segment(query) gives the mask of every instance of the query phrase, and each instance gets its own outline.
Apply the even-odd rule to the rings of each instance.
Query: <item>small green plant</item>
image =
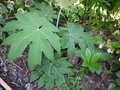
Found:
[[[88,69],[85,67],[83,67],[79,70],[79,74],[82,79],[88,72]]]
[[[112,53],[113,54],[114,53],[118,55],[118,56],[116,56],[118,59],[120,52],[120,31],[118,30],[116,30],[113,34],[113,39],[116,41],[113,41],[109,39],[107,41],[105,45],[104,43],[104,47],[107,47],[108,48],[107,52],[108,50],[108,53]]]
[[[90,50],[88,47],[85,52],[81,51],[82,50],[78,51],[77,50],[77,55],[80,56],[83,61],[82,66],[84,67],[88,67],[89,69],[92,73],[97,72],[95,73],[100,74],[102,70],[102,66],[99,62],[102,60],[105,60],[107,57],[107,59],[111,57],[109,54],[96,51],[91,51],[94,49]]]
[[[114,71],[117,77],[117,79],[115,81],[116,86],[110,89],[111,90],[120,90],[120,61],[116,60],[114,60],[114,62],[112,64],[112,71]]]
[[[119,56],[120,52],[120,31],[118,30],[117,29],[116,34],[118,34],[113,37],[118,41],[114,42],[113,43],[113,47],[116,52],[116,54],[118,54]]]
[[[80,84],[80,80],[85,76],[85,73],[83,69],[85,68],[80,69],[82,70],[78,70],[74,69],[69,73],[67,79],[66,77],[66,82],[67,86],[63,87],[63,90],[84,90],[84,86]],[[76,77],[75,74],[78,73],[78,74]],[[84,75],[83,76],[83,74],[84,74]]]
[[[101,64],[98,63],[100,56],[101,58],[101,53],[97,53],[93,55],[92,54],[92,53],[89,48],[87,48],[85,54],[80,54],[81,59],[82,57],[83,62],[82,66],[84,67],[88,67],[91,72],[97,72],[95,73],[100,74],[101,70],[102,72],[102,68]]]
[[[71,84],[68,86],[66,86],[61,89],[63,90],[84,90],[84,86],[82,85],[80,85],[80,77],[69,77],[68,82],[67,80],[67,84]]]
[[[85,10],[85,9],[84,5],[78,2],[77,3],[73,3],[75,4],[71,6],[70,9],[66,9],[62,10],[64,11],[66,17],[68,17],[68,21],[71,22],[79,22],[83,17]]]

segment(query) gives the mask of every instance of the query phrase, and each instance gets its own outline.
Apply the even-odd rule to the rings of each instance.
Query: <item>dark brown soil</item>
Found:
[[[85,86],[85,90],[110,90],[107,88],[111,87],[109,86],[113,84],[116,77],[114,76],[116,75],[107,74],[109,73],[109,69],[107,68],[107,64],[109,63],[103,62],[102,64],[103,68],[102,73],[100,75],[94,74],[93,74],[90,72],[82,79],[80,83],[84,85]]]

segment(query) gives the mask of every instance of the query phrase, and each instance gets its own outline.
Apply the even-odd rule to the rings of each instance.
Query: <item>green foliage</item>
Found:
[[[117,41],[115,42],[111,42],[113,43],[112,46],[116,52],[116,54],[120,54],[120,31],[116,31],[117,35],[114,36]]]
[[[61,41],[62,47],[63,49],[67,48],[68,53],[71,58],[75,53],[75,45],[78,44],[81,49],[86,49],[87,44],[88,46],[92,46],[93,45],[91,37],[86,33],[85,33],[83,28],[80,26],[75,25],[77,24],[69,23],[68,21],[67,28],[65,28],[62,30],[61,31],[62,38]]]
[[[4,25],[5,24],[5,20],[4,15],[5,17],[4,13],[5,15],[8,11],[6,7],[1,3],[0,4],[0,25]]]
[[[118,60],[114,60],[114,62],[112,64],[112,71],[118,71],[120,68],[120,61]]]
[[[110,59],[112,55],[105,53],[101,50],[96,48],[98,44],[102,43],[105,38],[101,38],[105,35],[94,35],[96,32],[91,36],[84,31],[94,30],[98,32],[98,34],[102,31],[109,32],[113,32],[114,30],[119,31],[120,26],[118,13],[120,13],[120,7],[119,0],[44,0],[45,4],[41,1],[35,3],[31,0],[20,0],[10,1],[8,2],[4,2],[7,7],[0,3],[0,25],[4,26],[6,17],[13,16],[14,20],[5,24],[4,28],[0,28],[0,40],[3,39],[3,32],[6,33],[7,38],[3,41],[3,45],[11,45],[8,57],[9,61],[11,61],[21,56],[27,46],[29,50],[28,55],[28,63],[29,69],[34,70],[31,75],[31,82],[38,80],[38,87],[46,86],[47,90],[51,90],[55,86],[61,90],[84,90],[83,86],[80,83],[81,78],[83,78],[88,71],[88,68],[91,72],[99,74],[102,72],[102,66],[99,62]],[[77,72],[72,72],[68,67],[72,66],[67,60],[67,58],[59,58],[54,54],[56,53],[60,56],[61,52],[62,53],[66,54],[62,56],[69,56],[71,59],[76,53],[82,60],[82,69],[78,70],[79,76],[75,77],[74,74]],[[120,49],[120,36],[119,34],[114,37],[110,34],[110,39],[116,39],[114,40],[109,40],[108,37],[106,39],[108,40],[107,44],[105,42],[105,47],[106,47],[114,52],[114,51],[118,54],[117,58],[119,57]],[[119,89],[120,83],[120,71],[118,71],[120,68],[120,62],[116,62],[118,63],[114,65],[113,69],[117,72],[116,74],[118,78],[115,81],[118,87],[113,88],[115,89]],[[67,26],[63,23],[64,28],[60,27],[60,33],[58,27],[59,20],[62,24],[62,21],[67,22]],[[4,17],[3,15],[8,13],[8,10],[10,14]],[[69,75],[65,80],[64,75],[65,74]],[[60,7],[57,18],[57,13],[58,12],[54,10],[59,10]],[[54,25],[57,19],[56,28]],[[13,14],[17,12],[14,18]],[[23,12],[19,12],[20,9]],[[60,20],[62,16],[63,20]]]
[[[83,4],[77,4],[79,3],[75,4],[68,9],[64,9],[64,12],[67,17],[68,17],[68,21],[73,22],[79,22],[80,19],[82,19],[85,12],[85,8]]]
[[[2,39],[2,31],[0,26],[0,39]]]
[[[120,85],[120,78],[117,78],[115,81],[115,82],[119,87]]]
[[[28,63],[30,68],[33,69],[35,66],[36,65],[41,63],[42,58],[42,54],[43,52],[45,56],[52,61],[53,59],[54,61],[54,53],[53,48],[60,53],[61,45],[59,41],[60,40],[59,36],[52,32],[59,32],[57,28],[53,25],[43,16],[44,17],[38,17],[40,16],[36,13],[34,12],[30,13],[26,12],[25,13],[17,14],[15,15],[18,20],[12,21],[8,23],[7,24],[4,28],[4,31],[12,31],[16,32],[8,37],[3,43],[3,44],[7,45],[11,45],[11,46],[8,58],[9,58],[9,62],[10,61],[18,57],[22,56],[23,51],[24,51],[28,44],[30,47],[28,58]],[[16,31],[16,30],[22,30],[17,32]]]
[[[115,81],[116,84],[118,84],[116,85],[120,87],[120,70],[116,72],[116,76],[118,77]]]
[[[85,52],[81,50],[77,51],[77,55],[80,56],[83,61],[82,66],[84,67],[88,67],[90,71],[94,73],[95,72],[98,74],[100,74],[102,70],[102,67],[100,63],[97,62],[104,60],[107,60],[112,57],[110,56],[112,55],[106,54],[108,53],[103,53],[97,50],[98,51],[91,51],[96,49],[92,49],[92,50],[88,48],[87,48]]]
[[[32,11],[37,13],[41,16],[39,17],[45,16],[48,20],[53,22],[53,18],[56,19],[57,17],[55,9],[54,11],[53,8],[51,6],[44,3],[37,3],[36,1],[35,6],[34,8],[30,8],[30,11]]]
[[[46,58],[42,61],[42,62],[41,66],[37,67],[35,72],[32,73],[31,81],[33,81],[37,79],[38,79],[38,87],[42,87],[44,85],[46,86],[47,90],[51,90],[54,86],[54,82],[59,89],[64,82],[65,84],[64,74],[71,72],[68,68],[68,67],[72,65],[67,61],[66,62],[66,58],[54,59],[53,62],[52,62]]]
[[[120,61],[116,60],[114,60],[114,62],[112,64],[112,71],[114,71],[116,75],[117,77],[117,79],[115,81],[116,87],[115,87],[109,90],[119,90],[120,88]],[[117,72],[115,72],[115,71],[116,71]]]
[[[74,4],[72,3],[74,3],[78,0],[56,0],[58,7],[59,5],[61,9],[67,9],[71,6]]]
[[[7,8],[1,3],[0,4],[0,13],[4,13],[8,12]]]
[[[73,83],[75,84],[68,87],[67,86],[62,88],[62,90],[84,90],[84,86],[82,85],[76,85],[75,81],[76,82],[80,82],[75,80],[77,79],[76,78],[74,79],[71,78],[71,79],[68,83],[72,84]],[[70,83],[70,82],[71,82],[72,83]]]
[[[117,73],[116,71],[116,75],[119,79],[120,77],[120,69]]]
[[[17,9],[21,8],[28,7],[32,6],[34,4],[34,0],[15,0],[14,3],[16,4],[15,7]]]
[[[77,0],[77,2],[72,5],[69,9],[70,10],[64,10],[65,14],[66,17],[67,15],[68,21],[75,22],[83,23],[85,25],[83,26],[89,29],[89,30],[93,30],[97,32],[98,32],[102,29],[109,30],[107,31],[111,32],[115,30],[119,29],[119,25],[120,25],[118,20],[120,19],[118,15],[118,14],[120,11],[119,6],[120,8],[120,5],[118,5],[120,2],[119,0],[113,0],[115,1],[107,0]]]
[[[64,87],[63,86],[62,90],[84,90],[84,86],[80,84],[80,80],[82,80],[82,79],[85,75],[87,70],[85,68],[81,68],[80,70],[73,69],[72,72],[70,72],[68,77],[66,79],[66,83],[69,85]],[[77,73],[77,77],[76,75]],[[85,71],[84,72],[84,70],[85,70]]]
[[[78,55],[82,58],[83,62],[82,66],[87,67],[88,67],[91,72],[97,72],[95,73],[100,74],[102,70],[102,68],[101,64],[98,63],[99,60],[101,56],[101,53],[97,53],[93,55],[92,54],[92,53],[89,48],[87,48],[85,53],[83,54],[81,53],[80,55],[78,52]]]
[[[105,45],[104,46],[108,48],[111,52],[109,53],[113,53],[118,54],[119,57],[120,51],[120,31],[118,30],[116,30],[113,34],[113,39],[115,39],[114,43],[112,40],[108,39]],[[117,34],[117,35],[116,36],[116,34]],[[118,57],[117,56],[117,58],[118,58]]]
[[[115,88],[111,88],[110,90],[120,90],[120,87],[113,87]]]
[[[86,67],[82,67],[79,71],[80,77],[82,78],[88,73],[88,69]]]
[[[18,4],[21,4],[22,2],[22,0],[16,0],[17,5]]]

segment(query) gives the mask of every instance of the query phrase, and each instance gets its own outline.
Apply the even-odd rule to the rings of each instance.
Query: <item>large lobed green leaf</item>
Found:
[[[17,20],[12,21],[8,23],[7,24],[4,28],[3,30],[6,31],[12,31],[16,32],[8,37],[3,43],[3,44],[7,45],[11,45],[11,46],[8,57],[9,61],[10,61],[18,57],[22,56],[22,54],[25,49],[29,44],[30,48],[28,56],[28,62],[30,69],[33,69],[35,65],[40,64],[41,64],[42,56],[43,52],[45,56],[52,61],[53,59],[54,61],[54,55],[53,48],[60,53],[61,47],[61,45],[59,41],[60,40],[59,36],[58,36],[53,32],[58,32],[58,29],[53,25],[44,17],[40,17],[37,13],[33,12],[27,12],[18,14],[15,15],[17,19]],[[18,32],[15,31],[17,30]]]
[[[86,33],[85,33],[83,28],[80,26],[75,25],[77,24],[71,23],[68,22],[67,27],[62,35],[62,37],[61,41],[62,47],[63,49],[67,48],[69,56],[73,56],[75,52],[75,46],[77,43],[82,50],[83,48],[85,52],[86,49],[86,45],[93,46],[92,44],[92,40],[90,36]]]
[[[67,68],[72,65],[67,61],[66,62],[66,58],[55,59],[53,62],[51,62],[45,58],[43,61],[41,66],[37,68],[35,72],[32,73],[31,81],[33,81],[37,79],[38,79],[38,87],[41,87],[45,85],[47,89],[48,90],[52,90],[52,89],[54,86],[55,83],[58,88],[64,83],[65,83],[64,74],[66,74],[70,72],[71,72],[70,69]]]

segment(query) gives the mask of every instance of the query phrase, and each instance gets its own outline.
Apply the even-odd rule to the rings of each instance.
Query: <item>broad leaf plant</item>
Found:
[[[90,50],[94,51],[95,47],[92,39],[90,35],[89,35],[85,32],[83,27],[70,22],[67,23],[67,27],[65,27],[61,29],[54,25],[54,20],[57,19],[57,15],[55,10],[50,6],[44,3],[37,3],[33,6],[35,7],[30,7],[29,10],[24,12],[15,14],[16,20],[13,20],[9,22],[2,28],[2,32],[8,32],[9,36],[3,41],[2,45],[11,45],[8,56],[8,60],[11,61],[19,57],[21,57],[24,51],[27,47],[29,47],[28,58],[28,66],[30,70],[34,70],[32,73],[31,78],[31,82],[35,80],[38,80],[38,87],[41,87],[45,85],[45,87],[49,90],[50,90],[56,85],[59,89],[65,81],[64,74],[68,74],[70,71],[69,67],[72,65],[66,60],[69,58],[66,58],[60,57],[62,53],[61,51],[63,51],[67,50],[69,57],[73,57],[73,56],[76,52],[76,50],[81,50],[82,52],[83,53],[78,53],[78,56],[82,58],[83,62],[83,64],[82,65],[89,68],[91,72],[95,72],[100,73],[102,68],[100,64],[97,62],[101,56],[102,55],[106,57],[105,53],[104,55],[100,53],[91,53]],[[69,0],[65,0],[65,4],[64,2],[63,4],[64,0],[57,0],[58,4],[59,7],[60,5],[60,8],[66,8],[71,5],[73,4],[73,2],[69,2]],[[96,68],[95,64],[99,66],[99,68],[98,66],[99,72]],[[55,53],[57,53],[59,57],[56,57]]]
[[[15,17],[16,15],[17,20],[12,21],[8,23],[7,24],[4,28],[4,31],[14,31],[14,32],[18,29],[21,30],[15,33],[14,33],[8,37],[3,43],[3,44],[7,45],[11,45],[10,51],[8,56],[9,60],[10,61],[18,57],[22,56],[23,51],[24,51],[28,44],[30,47],[30,48],[28,56],[28,60],[29,68],[32,69],[36,66],[34,65],[40,64],[42,59],[42,55],[44,54],[50,61],[54,60],[54,52],[53,48],[60,53],[61,47],[61,45],[59,41],[60,39],[60,37],[53,32],[59,32],[59,30],[44,17],[40,17],[36,12],[23,12],[25,13],[16,14]]]

